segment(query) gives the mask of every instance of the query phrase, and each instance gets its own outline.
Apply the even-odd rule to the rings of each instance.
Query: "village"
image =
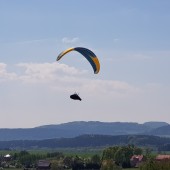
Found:
[[[147,150],[143,153],[143,149],[132,146],[115,146],[104,149],[101,154],[95,154],[90,156],[76,155],[70,155],[55,151],[54,152],[38,153],[33,153],[26,151],[22,151],[5,154],[0,156],[0,170],[9,170],[13,169],[14,170],[62,170],[66,169],[73,170],[112,170],[119,170],[123,169],[132,170],[160,170],[160,167],[162,168],[161,170],[167,170],[167,168],[170,168],[170,155],[166,154],[154,154],[150,152],[146,152]],[[134,153],[142,153],[140,154],[132,154]]]

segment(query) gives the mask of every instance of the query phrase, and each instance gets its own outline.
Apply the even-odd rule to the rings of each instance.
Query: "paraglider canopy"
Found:
[[[72,51],[76,51],[83,55],[89,62],[91,65],[93,69],[95,74],[97,74],[100,70],[100,64],[98,59],[96,55],[90,50],[86,48],[82,47],[77,47],[73,48],[70,48],[62,52],[58,55],[57,60],[58,61],[66,54]]]
[[[73,93],[75,94],[70,95],[70,98],[74,100],[80,100],[81,101],[82,100],[77,93]]]

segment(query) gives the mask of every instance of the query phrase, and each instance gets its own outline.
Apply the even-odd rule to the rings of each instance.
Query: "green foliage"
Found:
[[[124,147],[120,147],[115,154],[115,161],[118,165],[122,165],[121,166],[126,168],[129,167],[130,167],[130,158],[133,156],[134,150],[135,149],[129,146],[125,147],[127,146],[122,146]]]
[[[157,162],[159,161],[154,161],[154,159],[150,158],[152,159],[148,159],[140,168],[140,170],[169,170],[170,168],[170,161],[165,161]]]
[[[61,162],[57,160],[53,160],[51,163],[51,170],[64,170],[64,168]]]
[[[73,157],[71,156],[65,156],[64,160],[63,158],[63,162],[65,166],[65,167],[70,168],[72,167],[73,159]]]
[[[101,156],[103,152],[103,149],[105,148],[96,147],[98,148],[94,147],[96,148],[92,147],[87,147],[89,148],[61,148],[57,149],[57,151],[62,153],[66,156],[70,156],[74,157],[76,155],[80,157],[87,158],[94,156],[92,155],[96,155],[96,154]]]
[[[33,154],[29,152],[24,150],[24,151],[17,152],[12,154],[13,162],[13,163],[11,161],[11,164],[15,164],[14,165],[19,168],[23,166],[28,168],[35,167],[36,162],[41,159],[43,159],[47,157],[45,154]]]
[[[152,149],[150,148],[146,148],[145,151],[145,155],[148,159],[149,158],[151,157]]]
[[[84,160],[80,157],[76,156],[73,160],[72,167],[73,170],[84,169]]]
[[[101,160],[100,156],[96,154],[97,155],[93,155],[91,158],[91,162],[95,164],[100,164]]]
[[[105,160],[114,159],[115,155],[115,154],[119,148],[118,146],[113,146],[115,147],[110,147],[105,149],[103,152],[102,159]]]
[[[121,170],[122,168],[116,165],[114,161],[111,159],[107,160],[105,160],[103,161],[101,166],[101,170]]]
[[[51,153],[47,153],[47,157],[50,158],[54,158],[55,157],[57,159],[63,158],[64,157],[63,153],[59,152],[49,152]]]
[[[132,154],[137,155],[141,155],[143,152],[144,151],[140,148],[135,147],[133,152],[135,152]]]
[[[126,168],[130,167],[130,158],[135,154],[140,154],[142,153],[142,149],[140,148],[138,148],[133,145],[130,145],[126,146],[118,146],[110,147],[104,150],[103,153],[102,160],[111,160],[113,161],[118,165],[124,168]]]

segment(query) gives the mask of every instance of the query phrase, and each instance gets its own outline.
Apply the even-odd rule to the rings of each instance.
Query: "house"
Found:
[[[12,158],[13,157],[9,154],[6,154],[4,157],[4,161],[10,161]]]
[[[170,161],[170,155],[157,155],[155,159],[157,161]]]
[[[37,164],[37,170],[50,170],[51,168],[51,163],[47,160],[39,160]]]
[[[138,167],[143,163],[145,159],[143,155],[133,155],[130,160],[130,163],[131,167]]]

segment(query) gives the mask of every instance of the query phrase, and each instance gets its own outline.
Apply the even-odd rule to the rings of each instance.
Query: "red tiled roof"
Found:
[[[170,155],[158,155],[156,158],[156,160],[159,160],[170,159]]]

